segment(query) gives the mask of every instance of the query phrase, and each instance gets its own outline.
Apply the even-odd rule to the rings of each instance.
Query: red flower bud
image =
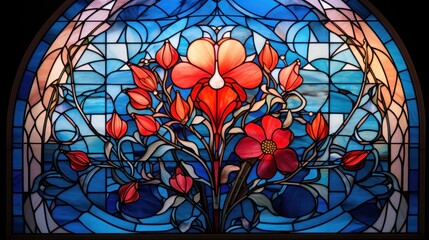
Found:
[[[126,184],[121,186],[119,189],[119,195],[120,203],[121,203],[125,204],[134,202],[138,200],[139,199],[138,184],[137,182],[130,182]]]
[[[113,112],[111,119],[109,120],[108,121],[106,125],[106,130],[108,134],[112,137],[117,140],[119,139],[126,133],[127,129],[127,123],[123,120],[121,119],[119,115],[115,112],[114,114]]]
[[[191,188],[193,184],[193,180],[192,177],[188,176],[185,176],[182,171],[178,166],[175,173],[170,179],[170,184],[176,191],[187,194]]]
[[[171,113],[172,117],[183,124],[186,123],[189,117],[191,110],[190,104],[184,100],[181,96],[179,92],[176,92],[176,97],[173,101],[171,105]]]
[[[141,110],[146,109],[151,106],[152,102],[152,101],[151,97],[147,91],[141,88],[134,88],[132,89],[127,89],[126,92],[128,95],[130,99],[130,104],[136,109]]]
[[[259,62],[263,68],[266,72],[271,72],[276,66],[278,62],[278,55],[275,49],[271,47],[271,46],[267,40],[265,45],[261,51],[258,58]]]
[[[341,165],[344,169],[352,171],[361,169],[364,165],[366,157],[369,155],[369,151],[361,150],[355,150],[348,152],[343,156]]]
[[[76,171],[82,171],[88,168],[91,164],[91,163],[86,153],[85,153],[81,151],[67,151],[69,152],[64,152],[64,153],[69,160],[71,168]]]
[[[302,83],[303,82],[303,78],[299,75],[299,70],[300,62],[301,61],[297,60],[290,65],[282,69],[279,73],[279,79],[280,87],[282,90],[287,92],[292,91],[299,87]]]
[[[145,136],[149,136],[155,134],[159,130],[160,126],[160,125],[156,120],[156,119],[149,115],[142,115],[132,114],[131,116],[134,118],[139,132],[140,132],[141,135]]]
[[[149,70],[143,67],[131,64],[129,66],[132,71],[134,81],[137,86],[145,90],[153,92],[156,91],[157,87],[157,83],[155,75]]]
[[[168,69],[170,68],[178,61],[179,55],[177,51],[171,44],[168,40],[167,40],[161,48],[160,48],[156,54],[156,60],[164,69]]]
[[[323,139],[327,136],[328,132],[328,125],[326,121],[323,117],[323,116],[319,111],[311,124],[309,123],[307,123],[306,128],[306,130],[310,137],[315,141],[319,141]]]

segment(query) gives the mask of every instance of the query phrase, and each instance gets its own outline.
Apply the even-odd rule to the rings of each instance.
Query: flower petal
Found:
[[[288,129],[278,129],[276,130],[275,130],[272,136],[272,140],[275,142],[278,149],[286,148],[292,141],[294,137],[293,132]]]
[[[218,57],[219,71],[221,75],[235,68],[244,62],[244,61],[246,57],[246,53],[242,43],[234,39],[224,39],[220,41],[219,42]]]
[[[266,139],[264,130],[258,125],[254,123],[251,122],[246,125],[244,129],[245,133],[250,137],[254,138],[256,140],[260,143],[261,143]]]
[[[344,169],[353,171],[354,170],[358,170],[362,168],[365,164],[365,160],[369,154],[370,153],[369,151],[361,150],[353,150],[348,152],[343,156],[343,159],[341,166],[342,165]]]
[[[172,67],[178,60],[179,56],[177,51],[171,44],[168,40],[167,40],[161,48],[157,51],[156,56],[156,60],[164,69],[168,69]]]
[[[265,154],[261,160],[257,168],[257,174],[260,178],[267,179],[271,178],[275,175],[276,171],[276,165],[274,160],[274,156],[270,154]]]
[[[260,64],[264,69],[265,71],[270,72],[275,68],[278,62],[278,54],[276,50],[272,47],[268,41],[266,43],[259,54],[259,55],[258,59]]]
[[[238,156],[242,159],[246,159],[257,158],[263,154],[260,143],[256,140],[250,137],[246,136],[239,140],[239,141],[235,147],[235,151]]]
[[[117,140],[123,136],[126,133],[127,129],[127,123],[123,120],[120,117],[115,111],[112,115],[112,117],[107,121],[106,125],[106,129],[107,133],[115,139]]]
[[[262,127],[265,131],[266,139],[271,140],[273,135],[274,131],[282,127],[282,124],[280,120],[270,115],[267,115],[263,117],[262,122]]]
[[[293,172],[294,171],[298,168],[298,158],[296,152],[291,149],[288,148],[284,149],[279,149],[275,152],[274,153],[274,157],[276,165],[278,170],[284,174]]]
[[[237,106],[237,101],[238,97],[236,92],[229,86],[226,86],[218,90],[214,89],[209,86],[204,86],[197,96],[201,110],[206,113],[210,117],[210,121],[213,126],[215,133],[219,133],[221,130],[225,119]]]
[[[131,182],[121,186],[118,191],[120,202],[125,204],[134,202],[138,200],[139,199],[138,184],[137,182]]]
[[[225,80],[232,79],[240,85],[241,87],[246,88],[254,88],[258,86],[262,81],[262,73],[259,67],[255,64],[251,62],[246,62],[239,66],[230,70],[222,75],[225,79]]]
[[[190,63],[210,74],[214,73],[215,54],[214,49],[214,43],[211,39],[207,38],[203,38],[195,41],[191,43],[188,49],[187,56],[188,59]]]
[[[177,180],[177,176],[179,175],[174,175],[170,178],[169,182],[172,188],[176,190],[181,192],[181,188]]]
[[[176,95],[176,97],[171,104],[171,109],[170,109],[172,117],[182,123],[186,123],[187,119],[188,121],[188,116],[190,112],[190,107],[188,103],[182,98],[179,92],[177,92]]]
[[[197,84],[197,82],[203,79],[208,79],[212,76],[209,73],[189,63],[185,62],[180,62],[182,63],[179,63],[173,68],[172,73],[172,80],[175,85],[181,88],[190,88]]]

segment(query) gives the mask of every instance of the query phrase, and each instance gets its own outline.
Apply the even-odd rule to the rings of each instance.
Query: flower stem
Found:
[[[242,189],[243,184],[247,178],[250,171],[257,159],[253,159],[249,161],[244,161],[241,165],[240,171],[238,172],[237,176],[234,181],[225,201],[224,206],[222,213],[221,223],[221,230],[222,232],[225,227],[225,223],[226,219],[233,207],[230,207],[230,205],[235,206],[235,202]]]

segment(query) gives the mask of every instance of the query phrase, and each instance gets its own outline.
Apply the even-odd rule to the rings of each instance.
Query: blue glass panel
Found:
[[[411,233],[417,233],[419,229],[418,225],[418,221],[419,221],[417,216],[411,216],[408,218],[409,224],[408,226],[407,224],[408,229],[407,230]]]
[[[272,9],[278,5],[275,1],[265,1],[264,4],[260,4],[260,3],[256,1],[248,2],[250,1],[240,0],[235,0],[230,2],[234,2],[239,5],[238,6],[243,8],[251,12],[260,15],[258,16],[263,16],[265,15]]]
[[[381,41],[385,43],[391,40],[391,37],[387,31],[382,25],[379,21],[369,21],[367,22],[370,26],[377,34]]]
[[[22,198],[23,196],[19,193],[17,194],[13,194],[12,196],[14,197],[12,198],[13,204],[13,209],[12,214],[15,215],[21,215],[23,214],[22,209],[22,203],[23,205]]]
[[[389,41],[391,42],[387,42],[385,45],[388,49],[388,50],[392,57],[395,63],[398,70],[398,71],[402,71],[408,68],[403,58],[401,58],[401,53],[399,49],[394,41]]]
[[[12,180],[13,184],[12,191],[15,192],[22,192],[23,188],[23,175],[21,171],[13,171],[12,174]]]
[[[28,64],[27,69],[28,70],[34,72],[36,72],[38,67],[39,67],[39,62],[40,60],[48,49],[50,45],[45,42],[40,42],[33,54]]]
[[[14,218],[13,216],[12,229],[13,227],[12,231],[15,233],[21,234],[24,233],[24,220],[22,216],[15,216]]]
[[[401,80],[402,78],[402,83],[404,87],[404,91],[407,98],[410,99],[415,98],[415,94],[413,85],[412,84],[411,77],[409,73],[409,71],[401,71],[400,74]],[[414,109],[410,109],[410,113],[411,112],[417,111]]]

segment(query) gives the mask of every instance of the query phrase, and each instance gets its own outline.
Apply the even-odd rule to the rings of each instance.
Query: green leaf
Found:
[[[195,216],[192,217],[180,223],[179,228],[179,229],[182,233],[187,232],[190,228],[192,224],[196,218]]]
[[[229,174],[234,171],[239,171],[240,169],[240,167],[235,165],[226,165],[222,168],[221,175],[221,184],[223,184],[227,182],[228,180]]]
[[[190,149],[197,155],[199,155],[199,151],[198,147],[194,142],[183,140],[179,138],[177,138],[179,142],[185,146],[186,148]]]
[[[200,196],[201,196],[200,192],[199,192],[195,194],[193,198],[194,202],[197,203],[200,201]]]
[[[251,200],[257,205],[261,207],[267,208],[270,212],[276,215],[278,215],[278,214],[274,209],[271,201],[268,197],[261,193],[253,193],[248,196],[248,198]]]
[[[166,170],[165,166],[162,160],[157,161],[159,162],[160,170],[160,174],[161,180],[165,185],[170,186],[169,180],[171,177],[170,173]]]
[[[179,195],[174,195],[172,196],[171,196],[167,199],[166,200],[163,204],[162,208],[155,214],[158,215],[159,215],[165,212],[171,207],[172,207],[176,200],[178,196]]]
[[[160,141],[156,141],[149,145],[146,151],[143,156],[138,160],[141,161],[147,161],[149,158],[154,157],[159,157],[166,153],[168,151],[172,149],[174,149],[174,147],[165,143],[164,141],[158,140]]]

